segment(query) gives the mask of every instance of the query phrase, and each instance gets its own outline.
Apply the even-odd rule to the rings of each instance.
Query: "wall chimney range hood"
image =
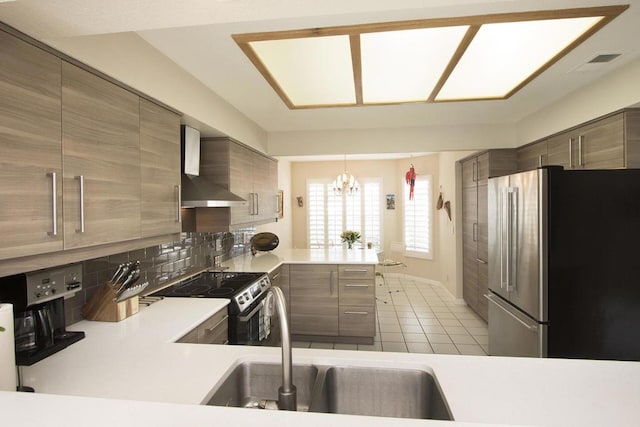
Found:
[[[182,207],[187,208],[210,207],[225,207],[248,206],[248,201],[237,195],[231,192],[226,188],[214,182],[208,177],[204,176],[200,176],[199,165],[200,167],[200,132],[193,128],[183,125],[181,129],[182,161]]]

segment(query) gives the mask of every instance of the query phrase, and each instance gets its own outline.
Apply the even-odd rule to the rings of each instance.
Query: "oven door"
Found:
[[[266,292],[262,297],[242,313],[229,316],[229,344],[242,345],[271,346],[279,346],[280,342],[280,330],[278,316],[278,312],[270,317],[264,316],[265,309],[264,305]]]

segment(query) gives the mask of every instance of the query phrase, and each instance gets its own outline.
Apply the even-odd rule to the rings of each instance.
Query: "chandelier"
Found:
[[[344,172],[338,175],[334,180],[332,186],[335,194],[353,194],[358,192],[360,187],[359,183],[355,177],[347,171],[346,166],[346,154],[344,157]]]

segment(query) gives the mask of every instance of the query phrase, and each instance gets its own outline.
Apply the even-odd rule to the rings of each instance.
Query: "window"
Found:
[[[381,245],[381,200],[382,184],[381,179],[359,179],[361,185],[358,193],[351,195],[338,195],[333,192],[331,182],[323,180],[308,180],[307,187],[309,238],[309,248],[324,248],[342,246],[340,235],[345,229],[359,231],[362,237],[360,241],[363,245],[370,241],[378,249]]]
[[[409,200],[409,186],[405,185],[404,196],[404,233],[405,255],[414,257],[432,259],[432,203],[431,176],[427,175],[419,175],[415,181],[414,194],[413,200]]]

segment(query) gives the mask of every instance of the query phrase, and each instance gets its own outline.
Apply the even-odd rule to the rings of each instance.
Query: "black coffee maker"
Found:
[[[64,298],[82,289],[82,264],[78,263],[66,266],[0,278],[0,302],[12,303],[14,310],[14,324],[16,364],[20,366],[29,366],[51,355],[84,338],[84,332],[75,332],[67,331],[64,308]]]

